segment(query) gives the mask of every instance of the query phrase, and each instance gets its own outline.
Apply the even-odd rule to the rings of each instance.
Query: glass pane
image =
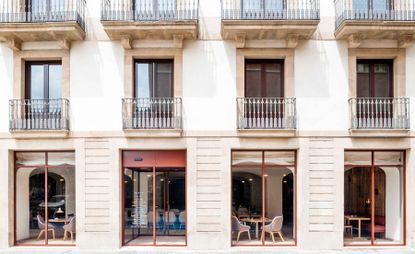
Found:
[[[247,167],[251,166],[256,167],[261,167],[262,165],[262,152],[242,151],[235,151],[233,152],[232,153],[232,166],[236,166]]]
[[[377,97],[393,97],[393,90],[392,92],[390,81],[391,83],[390,65],[386,64],[375,64],[374,67],[374,81],[375,87],[374,96]]]
[[[243,0],[243,8],[247,11],[258,11],[262,9],[261,0]]]
[[[151,12],[153,11],[155,6],[153,4],[154,1],[152,0],[135,0],[135,4],[136,10],[137,10],[145,12]]]
[[[295,175],[294,166],[275,166],[274,161],[285,161],[289,156],[290,163],[294,165],[294,161],[290,161],[295,157],[295,152],[265,152],[264,188],[265,206],[265,215],[264,220],[265,226],[263,227],[264,239],[264,245],[280,245],[295,244],[294,238],[295,234],[294,230],[295,220],[295,209],[294,205],[295,195]]]
[[[48,0],[28,0],[30,1],[29,5],[31,12],[36,12],[43,13],[41,12],[46,13],[48,10]]]
[[[404,208],[404,204],[403,195],[404,191],[403,186],[403,167],[398,166],[396,167],[375,167],[375,215],[374,224],[375,244],[403,244],[403,221],[404,216],[403,212]]]
[[[232,200],[232,245],[255,245],[262,244],[260,239],[262,224],[262,156],[262,152],[232,152]]]
[[[353,0],[353,9],[356,10],[364,10],[364,11],[368,10],[369,4],[369,0]]]
[[[262,83],[261,72],[261,64],[252,63],[246,62],[245,67],[245,97],[262,97],[261,87]]]
[[[372,7],[374,11],[383,11],[390,10],[391,8],[390,0],[372,0]]]
[[[357,67],[357,97],[370,97],[370,82],[369,69],[369,65],[367,64],[358,64]]]
[[[48,162],[47,162],[49,166],[75,166],[75,153],[73,152],[49,152],[48,155]]]
[[[270,64],[266,64],[265,67],[265,78],[266,92],[265,97],[284,97],[283,90],[282,88],[283,84],[281,80],[283,73],[283,64],[281,63],[275,63]]]
[[[135,97],[140,98],[151,98],[152,96],[152,73],[151,64],[147,63],[140,63],[136,62],[135,67]]]
[[[31,64],[29,65],[28,66],[30,75],[31,76],[27,78],[30,80],[30,93],[28,99],[44,99],[46,96],[44,92],[44,65],[37,65]]]
[[[374,157],[375,165],[403,165],[404,161],[403,154],[403,152],[398,151],[396,152],[376,152],[374,153]]]
[[[158,0],[158,10],[161,12],[170,11],[174,11],[176,8],[176,1],[174,0]]]
[[[344,178],[344,241],[346,245],[361,244],[371,244],[371,206],[372,202],[371,197],[371,167],[353,167],[351,168],[345,167]]]
[[[45,226],[44,222],[45,214],[45,169],[42,165],[38,167],[24,168],[17,169],[16,174],[16,214],[15,212],[16,220],[16,240],[18,244],[42,245],[46,244],[45,235]],[[50,233],[48,237],[53,237]]]
[[[185,174],[184,169],[166,168],[156,168],[156,185],[155,189],[156,193],[156,211],[162,218],[161,224],[156,231],[156,241],[157,245],[186,245],[186,239],[185,235],[186,229],[186,215],[185,192]]]
[[[76,216],[75,185],[75,169],[72,165],[64,168],[48,168],[47,199],[48,197],[47,209],[48,213],[48,229],[53,236],[48,241],[49,245],[57,244],[62,245],[71,244],[75,244],[76,238]]]
[[[265,0],[265,9],[269,11],[283,10],[284,8],[284,0]]]
[[[152,168],[133,168],[135,169],[126,168],[124,171],[124,232],[123,232],[125,241],[124,244],[131,245],[151,245],[154,243],[153,238],[153,230],[154,226],[159,227],[161,220],[159,213],[153,214],[153,172]]]
[[[265,165],[269,166],[283,166],[281,165],[288,166],[294,166],[295,164],[295,153],[292,151],[266,151],[264,155],[265,159]]]
[[[58,99],[62,98],[61,90],[62,82],[62,70],[61,65],[49,65],[49,99]]]
[[[357,166],[358,165],[366,165],[371,166],[372,164],[372,153],[370,152],[362,151],[364,152],[358,151],[346,151],[345,153],[344,164],[349,167],[353,165]]]
[[[156,82],[157,80],[155,96],[153,97],[173,97],[172,85],[173,81],[173,63],[156,63]]]
[[[45,160],[45,153],[43,152],[16,152],[16,165],[19,166],[32,166],[41,165],[41,166],[45,165],[46,161]]]

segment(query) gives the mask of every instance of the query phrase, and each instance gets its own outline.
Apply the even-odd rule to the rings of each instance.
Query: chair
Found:
[[[262,241],[265,236],[265,233],[269,233],[272,239],[274,244],[275,244],[275,240],[274,235],[276,233],[278,234],[282,241],[285,241],[282,235],[283,216],[276,216],[272,221],[270,224],[264,226],[263,228],[263,232],[261,235],[261,239]]]
[[[374,233],[379,233],[384,234],[385,232],[386,227],[385,226],[385,216],[375,216],[374,224]]]
[[[149,227],[147,228],[152,228],[153,226],[153,212],[151,211],[150,210],[147,214],[147,219],[148,225]],[[156,228],[158,228],[157,225],[159,225],[160,221],[161,221],[161,217],[159,212],[156,212],[156,224],[155,222]]]
[[[239,242],[239,240],[241,233],[247,232],[249,240],[251,240],[250,231],[250,226],[244,225],[240,222],[236,216],[232,216],[232,233],[234,232],[238,232],[237,238],[237,242]]]
[[[185,229],[186,223],[186,213],[187,212],[183,211],[181,213],[180,211],[179,218],[179,224],[180,222],[179,229],[181,229],[183,225]]]
[[[353,237],[353,226],[351,225],[344,225],[344,231],[346,235],[349,234],[350,234],[351,237]]]
[[[68,233],[70,233],[71,239],[72,242],[73,240],[73,236],[76,232],[76,221],[75,217],[71,217],[70,216],[69,221],[67,224],[63,226],[64,232],[64,237],[63,239],[64,241],[68,239],[67,238]]]
[[[169,229],[172,224],[175,229],[176,216],[174,212],[172,211],[168,211],[170,212],[165,212],[164,217],[164,221],[165,225],[167,225]]]
[[[47,233],[45,232],[46,228],[44,219],[39,215],[37,215],[37,217],[38,227],[40,231],[38,235],[37,240],[39,240],[42,234],[45,233],[45,240],[47,236],[49,231],[53,232],[52,233],[53,240],[55,240],[55,226],[49,223],[48,224],[48,231]]]

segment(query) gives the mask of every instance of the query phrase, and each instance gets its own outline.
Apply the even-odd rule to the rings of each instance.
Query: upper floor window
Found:
[[[393,97],[393,60],[357,60],[357,97]]]
[[[169,97],[173,97],[173,62],[172,58],[167,60],[135,60],[135,73],[134,96],[136,98],[148,98]]]
[[[51,61],[47,62],[26,62],[26,99],[58,99],[62,97],[62,93],[61,89],[62,83],[62,66],[61,61]]]
[[[392,5],[391,0],[353,0],[353,7],[355,10],[368,11],[366,10],[379,11],[385,11],[390,10],[392,9]]]
[[[284,61],[279,59],[274,60],[268,59],[263,59],[259,60],[253,59],[245,59],[245,97],[284,97]]]

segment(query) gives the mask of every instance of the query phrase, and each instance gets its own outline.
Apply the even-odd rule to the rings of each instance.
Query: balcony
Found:
[[[353,98],[349,99],[349,103],[351,116],[351,130],[391,130],[396,132],[400,130],[405,132],[410,129],[409,98],[388,98],[374,97],[372,98]]]
[[[124,98],[122,101],[123,129],[126,130],[182,130],[182,102],[181,98]]]
[[[405,48],[411,45],[413,41],[415,32],[415,0],[383,1],[373,2],[369,0],[335,0],[335,11],[336,25],[335,38],[348,40],[350,49],[359,47],[364,40],[376,39],[377,40],[381,39],[396,40],[399,48]]]
[[[101,21],[108,36],[113,40],[120,40],[124,48],[133,48],[132,42],[135,40],[153,39],[168,40],[173,40],[175,48],[183,48],[183,40],[193,40],[197,38],[198,32],[198,12],[199,0],[102,0],[102,6]]]
[[[84,39],[85,35],[85,0],[67,0],[31,1],[0,0],[0,41],[5,42],[12,50],[21,50],[21,45],[23,42],[36,41],[57,41],[62,49],[69,49],[71,41],[79,41]]]
[[[296,98],[244,98],[237,98],[237,127],[239,131],[247,131],[252,134],[252,130],[261,131],[259,132],[274,130],[285,130],[290,135],[294,133],[296,128]]]
[[[300,40],[309,40],[316,30],[320,19],[320,5],[319,0],[276,1],[254,0],[222,0],[222,37],[226,40],[235,40],[237,43],[237,48],[244,48],[246,40],[286,40],[288,48],[295,48]]]
[[[69,131],[69,101],[66,99],[14,99],[9,101],[9,128],[11,132],[32,131],[63,131],[64,133]]]

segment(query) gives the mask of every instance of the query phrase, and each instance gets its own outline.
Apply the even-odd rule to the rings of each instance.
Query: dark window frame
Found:
[[[143,63],[150,64],[151,66],[150,70],[152,79],[150,81],[152,84],[152,88],[150,92],[150,98],[159,98],[158,94],[155,97],[155,91],[159,90],[158,89],[158,83],[157,76],[155,71],[157,67],[157,64],[162,63],[166,64],[167,63],[171,64],[171,82],[170,86],[171,92],[172,93],[170,97],[174,97],[174,59],[134,59],[133,74],[133,97],[136,98],[141,98],[138,95],[136,90],[137,86],[137,81],[136,77],[137,75],[137,71],[136,64],[139,63]]]
[[[391,94],[390,98],[394,98],[394,60],[392,59],[357,59],[356,64],[356,68],[360,64],[369,64],[369,97],[375,97],[376,91],[375,77],[374,66],[376,64],[385,64],[389,65],[389,72],[390,70],[389,79],[389,86],[390,94]],[[358,70],[357,68],[356,70],[356,90],[359,85],[357,82]],[[356,93],[356,97],[360,97],[357,95]]]
[[[266,74],[265,69],[265,65],[270,64],[281,64],[281,70],[280,81],[281,85],[280,90],[281,98],[285,98],[285,60],[283,59],[245,59],[244,66],[244,73],[245,77],[244,82],[244,91],[245,97],[249,97],[247,95],[247,78],[248,74],[247,69],[247,64],[260,64],[261,66],[261,84],[256,84],[260,86],[261,86],[261,96],[259,97],[269,97],[271,96],[267,96],[266,81],[265,76]]]
[[[30,67],[34,65],[43,65],[44,69],[44,74],[43,72],[44,77],[43,86],[44,99],[50,99],[49,96],[49,90],[50,86],[49,77],[49,66],[54,65],[60,65],[62,69],[62,61],[60,60],[55,60],[53,61],[25,61],[25,99],[32,99],[31,96],[31,69]],[[62,88],[62,84],[60,84],[61,86]]]

